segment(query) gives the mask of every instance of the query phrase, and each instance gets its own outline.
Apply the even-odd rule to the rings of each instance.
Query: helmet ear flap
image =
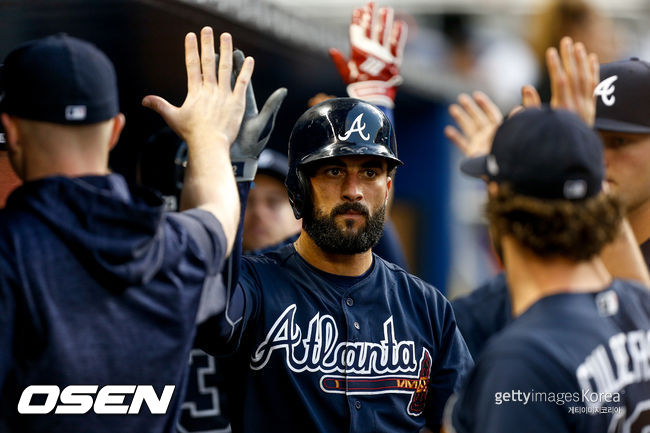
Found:
[[[311,197],[312,197],[309,179],[301,168],[295,168],[295,182],[298,184],[293,188],[288,188],[289,196],[290,201],[294,215],[296,219],[301,219],[312,202]]]

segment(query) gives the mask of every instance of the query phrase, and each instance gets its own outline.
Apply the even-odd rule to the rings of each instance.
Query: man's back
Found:
[[[633,426],[647,425],[647,400],[650,387],[650,372],[647,368],[650,358],[650,295],[645,287],[615,279],[610,287],[598,293],[558,294],[541,299],[489,343],[468,381],[466,390],[454,407],[454,425],[458,432],[484,431],[485,426],[490,426],[490,431],[521,431],[521,425],[527,425],[527,431],[553,431],[598,432],[617,431],[627,421],[631,431],[636,431]],[[535,423],[526,423],[535,412]]]
[[[0,357],[0,431],[64,431],[68,432],[173,431],[175,413],[181,401],[187,363],[202,289],[219,291],[218,274],[226,247],[222,229],[217,220],[205,211],[195,210],[181,214],[163,214],[161,200],[153,194],[131,195],[122,177],[112,175],[71,179],[56,177],[28,182],[11,195],[6,209],[0,211]],[[64,402],[46,401],[42,394],[25,401],[34,408],[50,408],[47,415],[20,416],[17,412],[18,401],[29,385],[57,385],[62,392],[69,385],[97,385],[88,401],[95,401],[94,407],[79,405],[80,397],[68,408],[87,412],[82,423],[78,415],[55,414]],[[128,410],[135,390],[132,385],[153,386],[157,398],[142,402],[139,415],[94,415],[108,409],[122,414]],[[125,385],[105,409],[100,406],[101,388],[108,385]],[[165,415],[150,415],[156,400],[161,400]],[[167,384],[177,387],[172,394]]]

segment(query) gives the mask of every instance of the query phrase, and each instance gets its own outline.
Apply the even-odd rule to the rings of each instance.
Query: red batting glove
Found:
[[[328,51],[340,75],[348,86],[347,91],[349,96],[365,100],[371,103],[393,108],[396,89],[402,82],[402,78],[399,73],[407,34],[407,25],[402,21],[393,21],[394,9],[386,7],[379,8],[378,16],[375,15],[375,2],[370,2],[363,8],[358,8],[354,10],[349,32],[351,50],[350,59],[346,60],[343,54],[338,50],[333,48]]]

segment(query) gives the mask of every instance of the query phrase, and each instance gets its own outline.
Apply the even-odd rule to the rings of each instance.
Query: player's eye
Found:
[[[377,176],[377,171],[373,169],[366,169],[365,171],[365,175],[366,177],[371,179]]]
[[[338,176],[342,174],[342,169],[338,167],[331,167],[326,170],[326,174],[330,175],[331,176]]]
[[[617,148],[625,146],[631,143],[631,141],[628,137],[614,136],[616,137],[612,137],[608,140],[606,140],[606,146],[612,148]]]

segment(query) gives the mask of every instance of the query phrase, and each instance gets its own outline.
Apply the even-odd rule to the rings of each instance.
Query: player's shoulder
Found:
[[[635,281],[614,279],[609,288],[617,294],[617,299],[615,302],[619,314],[626,314],[629,316],[635,316],[639,318],[645,317],[646,320],[650,320],[650,288]],[[607,295],[602,295],[602,301],[608,301]]]
[[[373,257],[376,265],[379,271],[397,280],[402,280],[411,282],[418,286],[428,286],[433,289],[433,286],[426,282],[422,280],[418,277],[410,273],[397,264],[390,262],[384,259],[375,253],[373,253]]]
[[[609,289],[616,291],[620,296],[627,298],[636,299],[650,299],[650,289],[646,286],[636,281],[630,280],[618,279],[613,279]]]
[[[452,305],[456,306],[483,305],[486,303],[505,303],[509,302],[509,296],[507,283],[505,273],[502,272],[488,280],[480,286],[468,294],[457,298],[452,301]]]
[[[378,269],[376,275],[380,275],[389,280],[393,287],[399,287],[400,290],[407,290],[416,291],[428,296],[432,296],[448,302],[442,293],[435,287],[431,284],[410,273],[398,265],[388,261],[373,253],[374,260]]]
[[[293,244],[285,244],[271,250],[266,251],[260,254],[250,255],[246,254],[242,256],[242,261],[246,266],[255,267],[284,266],[293,256],[297,254]]]

